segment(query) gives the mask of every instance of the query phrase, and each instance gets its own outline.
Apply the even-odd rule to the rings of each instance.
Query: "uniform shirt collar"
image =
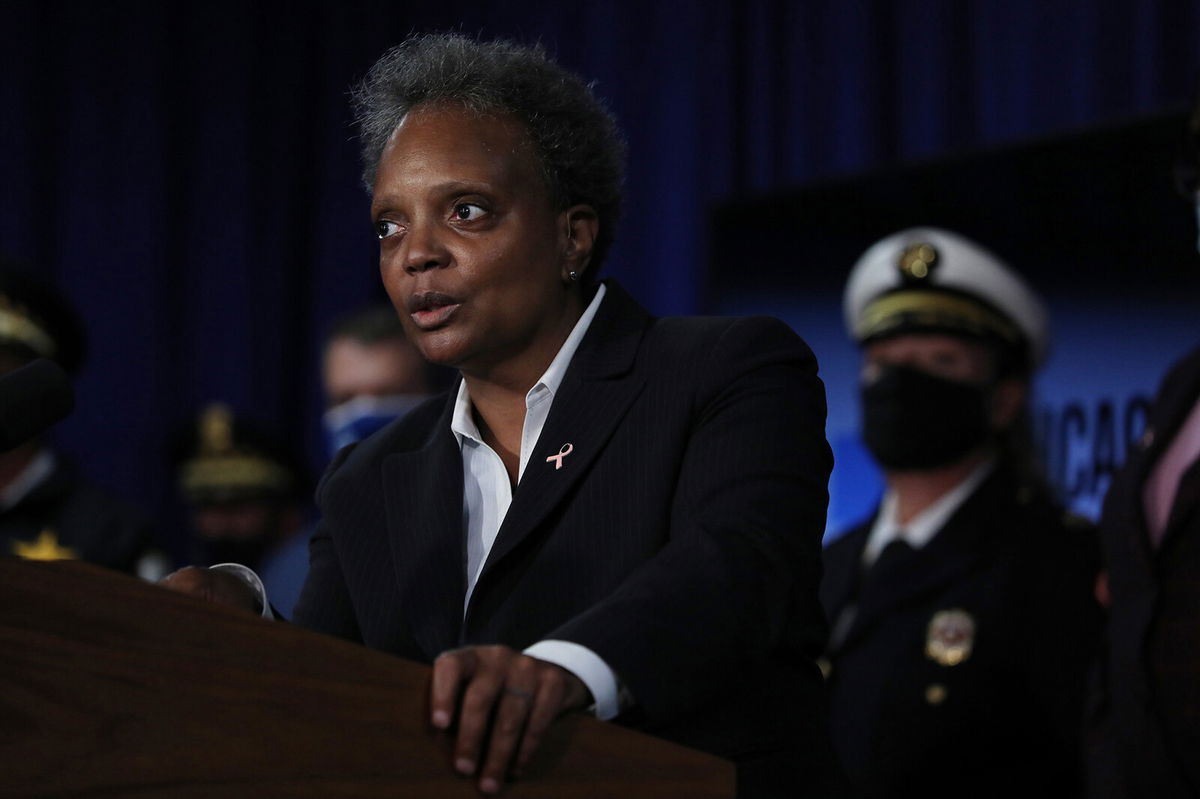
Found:
[[[900,525],[897,520],[897,509],[898,501],[893,491],[888,490],[885,494],[862,556],[863,564],[869,567],[888,543],[901,538],[916,549],[922,548],[931,540],[993,470],[995,462],[993,457],[980,464],[961,482],[904,525]]]

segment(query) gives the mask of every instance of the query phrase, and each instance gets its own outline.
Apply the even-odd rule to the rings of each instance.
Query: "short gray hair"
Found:
[[[527,128],[552,202],[560,210],[580,203],[592,206],[598,214],[599,228],[587,277],[593,277],[611,244],[622,203],[625,143],[613,116],[584,80],[553,62],[539,45],[528,47],[504,40],[482,42],[457,34],[428,34],[412,36],[383,55],[352,93],[364,160],[363,181],[371,190],[386,141],[407,114],[418,106],[449,102],[478,113],[512,115]]]

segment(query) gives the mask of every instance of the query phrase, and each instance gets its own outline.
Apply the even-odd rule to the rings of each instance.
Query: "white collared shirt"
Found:
[[[473,418],[465,381],[460,384],[450,425],[462,452],[464,484],[464,523],[468,564],[465,609],[512,499],[512,493],[507,471],[497,453],[484,443]],[[553,400],[574,354],[587,331],[606,292],[602,284],[544,374],[526,395],[526,415],[523,427],[518,484],[547,419]],[[584,646],[569,641],[543,640],[525,649],[524,654],[555,664],[571,672],[585,684],[593,696],[595,717],[605,720],[615,717],[620,711],[619,687],[615,673],[599,656]],[[239,564],[227,563],[209,567],[235,575],[252,589],[262,604],[262,616],[274,619],[261,579],[250,569]]]
[[[471,596],[512,500],[512,490],[507,470],[498,454],[484,442],[474,420],[467,386],[464,380],[459,387],[451,422],[451,429],[459,443],[463,465],[464,489],[464,527],[466,531],[467,583],[464,609],[468,606]],[[548,417],[555,397],[572,358],[594,317],[606,291],[600,284],[595,295],[543,375],[526,395],[526,412],[522,433],[518,477],[519,484]],[[595,701],[595,715],[607,720],[617,715],[619,710],[617,677],[600,657],[586,647],[569,641],[544,640],[526,649],[525,654],[556,664],[577,676],[590,690]]]
[[[885,546],[894,540],[904,540],[915,549],[920,549],[929,542],[991,472],[994,466],[994,459],[989,459],[975,468],[965,479],[904,525],[897,522],[898,499],[890,488],[885,494],[875,521],[862,554],[862,564],[865,569],[872,565]]]

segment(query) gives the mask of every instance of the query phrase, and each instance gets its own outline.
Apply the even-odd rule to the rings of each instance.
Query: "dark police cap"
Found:
[[[79,316],[66,297],[51,284],[36,277],[25,268],[11,261],[0,260],[0,345],[30,360],[41,357],[52,359],[70,373],[77,372],[85,357],[85,336]]]
[[[299,498],[308,493],[305,471],[297,457],[275,437],[245,419],[236,419],[228,406],[221,403],[212,403],[204,409],[198,419],[182,437],[182,445],[177,445],[178,483],[182,495],[189,503],[201,505],[244,500]]]

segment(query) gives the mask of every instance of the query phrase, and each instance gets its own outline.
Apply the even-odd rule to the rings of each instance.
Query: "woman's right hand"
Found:
[[[158,585],[204,600],[240,609],[261,616],[262,610],[260,602],[253,589],[237,577],[224,571],[188,566],[169,574],[158,581]]]

